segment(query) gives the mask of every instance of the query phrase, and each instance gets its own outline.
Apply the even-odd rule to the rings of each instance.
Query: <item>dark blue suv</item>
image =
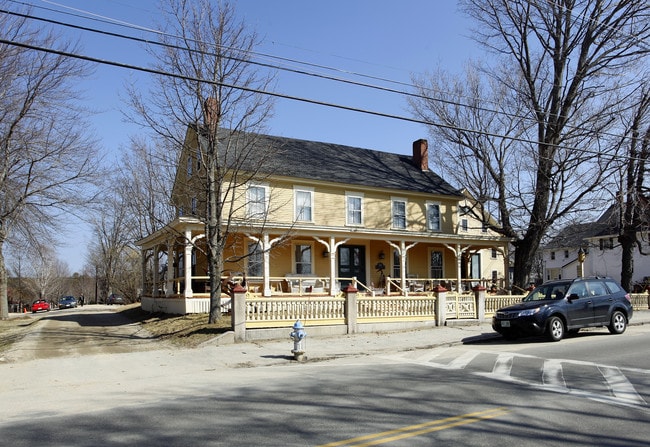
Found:
[[[611,333],[620,334],[624,332],[633,313],[630,297],[615,280],[610,278],[594,277],[569,280],[549,281],[535,288],[521,303],[500,309],[495,314],[492,321],[492,328],[506,338],[513,339],[524,336],[545,334],[551,341],[560,341],[567,332],[576,334],[581,328],[607,326]]]

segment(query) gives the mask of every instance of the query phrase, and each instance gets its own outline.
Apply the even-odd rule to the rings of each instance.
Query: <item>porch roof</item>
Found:
[[[356,228],[317,226],[304,226],[292,224],[275,224],[267,221],[264,226],[263,231],[272,234],[285,234],[292,238],[309,237],[326,238],[333,237],[371,240],[394,241],[404,240],[411,242],[442,244],[459,244],[485,248],[507,245],[512,240],[500,236],[468,235],[428,232],[420,232],[363,228]],[[196,217],[180,217],[175,219],[163,228],[136,242],[136,245],[144,249],[166,242],[172,235],[181,236],[188,230],[192,231],[193,236],[205,232],[205,223]],[[242,222],[249,231],[240,230],[240,233],[247,233],[256,234],[263,229],[250,227],[250,222]]]

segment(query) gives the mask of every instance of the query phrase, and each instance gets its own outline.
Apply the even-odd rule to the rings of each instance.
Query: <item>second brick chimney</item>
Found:
[[[428,161],[428,141],[425,139],[420,139],[413,142],[413,163],[415,166],[423,171],[429,170]]]

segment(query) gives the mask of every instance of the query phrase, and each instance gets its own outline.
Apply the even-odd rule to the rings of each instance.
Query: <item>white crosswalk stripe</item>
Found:
[[[634,404],[640,404],[645,405],[646,403],[644,399],[638,394],[636,390],[626,377],[621,372],[617,367],[599,366],[599,369],[606,380],[614,396],[618,399]]]
[[[553,359],[548,359],[544,361],[542,373],[542,383],[546,386],[555,390],[564,392],[568,391],[563,375],[562,365],[561,361]]]
[[[413,363],[437,369],[458,370],[467,369],[474,360],[483,353],[495,357],[494,363],[491,371],[474,371],[470,373],[497,380],[524,383],[530,386],[550,391],[575,395],[629,405],[648,406],[646,402],[619,368],[586,362],[555,359],[544,359],[511,353],[500,353],[496,355],[492,352],[473,350],[434,349],[434,350],[395,354],[383,357],[392,361]],[[606,394],[580,389],[580,383],[568,385],[565,380],[563,366],[568,364],[581,365],[591,365],[599,371],[610,393]],[[541,360],[543,365],[539,371],[540,381],[535,381],[513,376],[513,364],[517,358],[525,360]],[[537,362],[529,362],[530,366]]]

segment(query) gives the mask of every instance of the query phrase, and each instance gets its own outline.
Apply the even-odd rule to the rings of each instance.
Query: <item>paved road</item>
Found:
[[[284,361],[269,367],[224,367],[218,355],[230,354],[241,359],[246,353],[207,347],[195,350],[158,350],[108,355],[89,355],[82,358],[58,357],[1,366],[2,378],[37,370],[54,374],[92,366],[96,373],[83,369],[88,376],[66,382],[66,376],[57,375],[58,382],[45,379],[45,383],[13,391],[0,388],[0,404],[5,409],[0,424],[0,440],[15,447],[39,445],[119,446],[123,445],[164,446],[359,446],[363,445],[416,446],[445,445],[524,447],[543,445],[646,447],[650,413],[646,404],[622,401],[619,396],[605,400],[607,378],[587,389],[583,387],[605,363],[585,365],[556,357],[531,355],[542,347],[563,355],[591,349],[606,339],[615,343],[619,352],[638,342],[646,347],[650,338],[648,328],[632,328],[624,336],[609,336],[595,332],[560,343],[512,343],[499,339],[480,344],[447,346],[394,353],[344,357],[326,361],[300,363]],[[559,363],[564,372],[565,390],[557,389],[557,383],[546,384],[543,373],[546,362]]]

